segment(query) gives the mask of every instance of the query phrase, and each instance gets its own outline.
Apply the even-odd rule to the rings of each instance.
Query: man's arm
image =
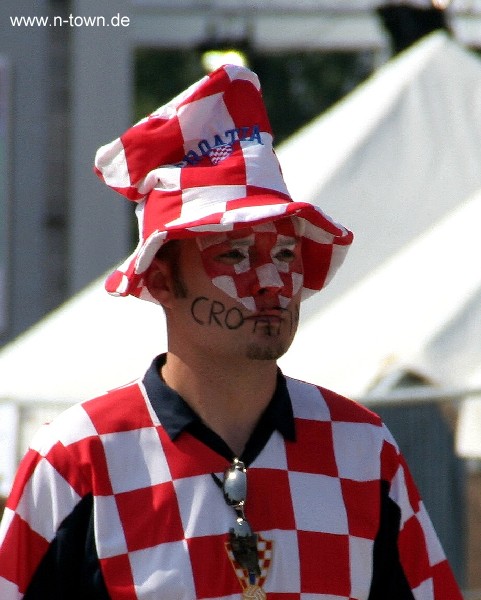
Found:
[[[69,559],[70,544],[64,542],[80,536],[72,534],[82,521],[88,525],[83,499],[90,494],[88,479],[82,471],[79,457],[70,455],[69,449],[59,442],[55,425],[45,425],[38,433],[21,463],[10,495],[8,499],[0,528],[0,597],[4,600],[19,600],[32,589],[37,589],[38,593],[27,598],[56,598],[36,582],[51,580],[50,585],[60,577],[59,566],[65,567]]]
[[[384,600],[388,598],[392,600],[414,600],[414,596],[405,575],[399,554],[398,542],[401,516],[400,508],[389,496],[390,487],[388,482],[381,481],[380,516],[380,527],[374,545],[373,568],[373,577],[370,591],[369,600]]]
[[[101,571],[95,544],[93,514],[93,495],[87,495],[79,503],[61,525],[47,552],[44,556],[32,579],[23,600],[41,600],[45,598],[53,600],[110,600]]]
[[[382,453],[382,492],[380,529],[374,546],[374,565],[373,580],[369,600],[377,600],[388,597],[393,600],[462,600],[462,596],[433,526],[407,465],[389,431],[386,428],[386,439]]]

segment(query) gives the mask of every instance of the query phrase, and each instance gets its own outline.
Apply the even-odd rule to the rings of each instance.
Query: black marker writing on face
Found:
[[[252,322],[253,333],[262,327],[265,333],[271,336],[279,335],[285,318],[264,316],[249,317],[245,318],[241,310],[236,307],[227,308],[222,302],[215,300],[211,300],[203,295],[194,299],[191,305],[191,314],[195,322],[202,326],[206,325],[210,326],[214,324],[222,328],[226,328],[230,330],[234,330],[238,329],[248,321]],[[292,310],[288,309],[282,309],[283,315],[288,315],[289,329],[291,333],[296,329],[299,321],[300,311],[299,303],[293,305]]]
[[[194,320],[201,325],[211,325],[214,323],[222,328],[225,327],[228,329],[233,330],[240,328],[244,322],[244,318],[240,308],[234,307],[227,309],[223,303],[215,300],[211,301],[206,297],[198,297],[191,303],[191,313]]]

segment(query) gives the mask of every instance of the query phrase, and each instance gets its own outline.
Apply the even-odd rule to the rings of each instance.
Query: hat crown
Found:
[[[96,172],[109,186],[131,200],[140,201],[152,190],[160,174],[158,169],[162,167],[175,167],[180,168],[203,165],[215,166],[223,160],[241,143],[262,143],[261,136],[267,134],[272,144],[272,131],[262,98],[260,85],[257,75],[245,67],[234,65],[225,65],[196,83],[129,129],[119,138],[99,149],[95,161]],[[174,175],[165,173],[167,188]]]

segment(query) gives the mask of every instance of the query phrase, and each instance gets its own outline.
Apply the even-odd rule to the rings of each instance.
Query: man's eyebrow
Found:
[[[227,239],[226,242],[232,247],[237,247],[241,246],[242,247],[251,246],[254,242],[254,234],[250,234],[246,236],[241,238]]]
[[[301,238],[297,236],[278,235],[278,237],[275,245],[289,245],[296,244]]]

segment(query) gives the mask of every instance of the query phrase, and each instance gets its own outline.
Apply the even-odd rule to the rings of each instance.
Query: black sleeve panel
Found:
[[[89,495],[81,500],[74,510],[62,523],[44,558],[41,562],[24,596],[24,600],[110,600],[101,571],[95,544],[93,516],[93,497]]]
[[[401,564],[397,543],[399,531],[401,515],[400,509],[397,505],[389,496],[389,483],[381,481],[381,500],[380,527],[374,543],[373,562],[373,575],[370,593],[368,600],[415,600],[414,596],[408,583]]]

